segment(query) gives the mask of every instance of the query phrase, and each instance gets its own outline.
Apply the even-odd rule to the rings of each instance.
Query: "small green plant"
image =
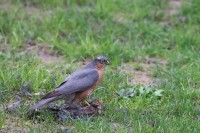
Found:
[[[159,97],[163,96],[163,91],[165,90],[157,89],[152,89],[154,88],[144,86],[139,84],[140,85],[134,86],[131,88],[122,89],[118,91],[117,90],[117,94],[121,97],[126,98],[132,98],[138,96],[144,96],[142,95],[149,96],[155,96]]]

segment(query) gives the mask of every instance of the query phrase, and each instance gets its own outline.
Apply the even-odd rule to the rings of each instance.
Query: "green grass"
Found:
[[[199,74],[200,66],[200,40],[199,25],[200,19],[199,6],[199,0],[193,0],[189,2],[186,0],[182,1],[182,5],[177,15],[166,17],[165,12],[169,5],[166,0],[116,0],[112,1],[100,0],[62,0],[58,1],[50,0],[2,0],[0,3],[0,96],[0,130],[11,132],[11,125],[16,124],[15,126],[21,128],[25,127],[27,132],[57,132],[59,127],[71,128],[73,132],[170,132],[183,132],[187,133],[200,131],[199,121],[200,107],[200,78]],[[103,115],[90,119],[76,120],[78,119],[71,119],[66,122],[62,123],[53,120],[52,115],[44,113],[40,116],[45,121],[31,120],[27,119],[25,113],[27,108],[24,104],[16,114],[8,113],[3,106],[16,99],[15,98],[17,93],[23,85],[30,83],[32,92],[39,92],[41,89],[47,92],[53,89],[63,81],[66,75],[80,67],[81,63],[84,59],[91,59],[99,55],[105,55],[110,59],[111,64],[107,69],[103,80],[100,86],[91,97],[101,99],[105,104],[110,106],[103,111]],[[117,69],[121,64],[135,61],[139,65],[134,66],[139,70],[143,70],[136,58],[138,55],[143,59],[147,57],[163,59],[169,61],[166,66],[158,65],[153,71],[155,77],[167,81],[154,88],[164,90],[163,96],[159,99],[155,97],[138,96],[133,98],[121,98],[116,94],[118,90],[129,88],[134,86],[127,83],[127,75]],[[42,46],[48,46],[49,50],[52,54],[62,56],[62,60],[48,64],[42,62],[36,53],[27,50],[27,40],[35,40],[37,49]],[[164,26],[160,22],[166,20],[171,22],[171,26]],[[130,111],[126,113],[115,109],[118,108],[126,108]],[[30,103],[32,103],[41,97],[35,96]],[[27,103],[31,101],[24,97],[23,101]],[[180,17],[184,17],[185,21],[179,21]],[[20,119],[17,125],[15,119]]]

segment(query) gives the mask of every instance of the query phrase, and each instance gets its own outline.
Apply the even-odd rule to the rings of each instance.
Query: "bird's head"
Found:
[[[94,62],[97,69],[100,69],[105,67],[105,66],[110,64],[109,60],[105,57],[104,56],[100,56],[96,58],[95,58]]]

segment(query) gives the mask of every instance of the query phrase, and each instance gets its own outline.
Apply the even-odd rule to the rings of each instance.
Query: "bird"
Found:
[[[58,100],[62,99],[71,104],[79,104],[84,102],[87,98],[95,89],[98,85],[101,80],[102,80],[104,73],[105,67],[110,64],[109,59],[103,56],[98,56],[92,61],[83,67],[78,70],[74,72],[66,78],[65,79],[61,84],[52,91],[48,93],[43,97],[33,106],[27,111],[30,115],[31,114],[35,112],[39,109],[45,105],[55,101]]]

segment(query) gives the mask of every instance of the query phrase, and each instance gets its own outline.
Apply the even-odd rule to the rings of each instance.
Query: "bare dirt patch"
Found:
[[[27,11],[29,15],[33,15],[37,14],[39,16],[40,13],[41,15],[41,10],[38,9],[38,8],[31,6],[27,6],[29,7],[25,7],[25,8]]]
[[[51,49],[50,45],[46,44],[35,44],[37,43],[33,40],[28,40],[27,42],[26,51],[29,52],[30,52],[38,56],[39,59],[45,64],[50,64],[60,62],[60,61],[64,61],[64,60],[63,56],[61,56],[53,52],[52,47]]]
[[[13,117],[7,117],[4,122],[4,124],[1,132],[1,129],[0,132],[6,133],[11,132],[9,133],[18,132],[28,132],[28,128],[24,126],[22,126],[22,119],[19,117],[15,117],[11,116]],[[26,124],[28,123],[27,121]]]
[[[169,6],[170,6],[167,10],[166,8],[165,14],[166,12],[166,16],[172,16],[177,14],[181,6],[181,1],[179,0],[169,0]]]
[[[0,3],[0,9],[3,10],[7,11],[8,10],[13,7],[11,5],[7,0],[1,0]]]
[[[118,69],[123,72],[129,75],[128,80],[129,83],[135,85],[136,85],[140,84],[145,86],[149,86],[155,83],[157,80],[154,76],[153,78],[153,74],[155,71],[156,64],[159,64],[165,66],[167,63],[167,61],[163,59],[157,58],[147,58],[143,60],[138,57],[135,62],[126,63],[119,67]]]
[[[168,8],[164,10],[164,16],[165,14],[166,18],[160,22],[162,24],[166,26],[170,26],[171,24],[170,20],[169,19],[170,17],[178,14],[179,12],[180,7],[181,9],[181,0],[170,0],[168,1],[169,5],[169,8]],[[181,18],[183,18],[182,16]]]
[[[121,12],[114,14],[113,17],[113,22],[125,24],[128,24],[129,20],[130,19],[127,19],[131,17],[129,16],[128,15]]]
[[[40,46],[38,50],[38,56],[40,60],[44,63],[51,63],[56,61],[56,60],[60,59],[60,57],[56,55],[49,52],[50,51],[48,46],[46,45],[42,46]]]
[[[29,15],[37,15],[37,16],[41,15],[42,11],[43,13],[42,9],[39,8],[38,5],[33,2],[31,2],[27,0],[25,0],[23,3],[24,8],[27,12]]]

